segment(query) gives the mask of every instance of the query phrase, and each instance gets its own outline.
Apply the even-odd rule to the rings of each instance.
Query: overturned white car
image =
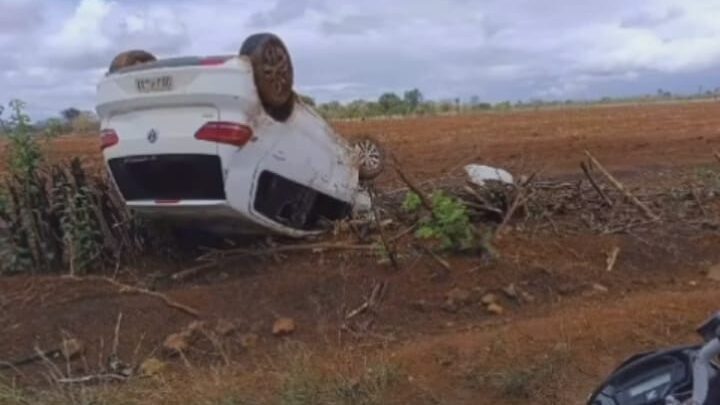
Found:
[[[361,180],[377,177],[383,167],[383,152],[371,138],[362,138],[351,144],[336,134],[322,118],[293,92],[293,68],[287,49],[278,37],[271,34],[258,34],[247,38],[238,55],[209,57],[186,57],[161,60],[144,51],[124,52],[114,59],[107,74],[97,86],[97,111],[101,119],[101,141],[103,154],[110,174],[127,205],[139,214],[171,220],[183,225],[200,226],[222,232],[243,233],[278,233],[290,236],[303,236],[317,229],[323,219],[334,220],[348,216],[361,189]]]

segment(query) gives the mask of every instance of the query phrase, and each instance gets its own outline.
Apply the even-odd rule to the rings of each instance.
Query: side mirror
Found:
[[[697,333],[699,333],[703,338],[706,343],[716,338],[720,338],[720,312],[717,312],[703,324],[697,329]]]

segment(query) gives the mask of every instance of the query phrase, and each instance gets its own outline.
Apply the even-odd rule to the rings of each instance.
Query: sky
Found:
[[[96,84],[117,52],[138,47],[161,57],[236,53],[247,36],[259,32],[274,32],[283,38],[293,57],[297,90],[322,102],[332,100],[375,99],[384,92],[419,88],[428,99],[479,97],[482,101],[545,99],[587,99],[655,93],[658,88],[680,93],[720,88],[720,0],[306,0],[0,0],[0,104],[16,97],[27,102],[33,118],[47,118],[70,106],[93,110]]]

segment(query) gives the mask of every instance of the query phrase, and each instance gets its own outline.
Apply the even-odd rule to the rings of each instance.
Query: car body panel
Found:
[[[134,156],[195,154],[219,156],[226,199],[207,201],[188,200],[160,201],[150,198],[126,202],[128,206],[142,215],[192,223],[200,226],[214,222],[230,221],[237,233],[271,232],[294,236],[313,234],[314,230],[292,228],[254,210],[258,179],[261,173],[270,172],[304,186],[340,202],[352,205],[359,189],[358,170],[351,146],[342,138],[311,108],[298,99],[290,117],[284,122],[276,121],[266,114],[257,96],[250,63],[245,56],[226,58],[221,65],[206,66],[157,63],[154,69],[129,68],[105,77],[98,86],[97,112],[101,118],[102,129],[114,129],[118,135],[119,143],[102,151],[106,162],[112,159],[126,159],[129,163]],[[243,147],[195,139],[195,134],[205,123],[213,121],[239,123],[252,128],[253,136]],[[151,83],[172,83],[157,91],[145,91],[140,84]]]

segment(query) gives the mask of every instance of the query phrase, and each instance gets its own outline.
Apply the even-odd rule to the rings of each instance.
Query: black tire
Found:
[[[109,68],[109,73],[111,74],[121,69],[135,65],[145,63],[153,62],[157,60],[153,54],[143,50],[131,50],[118,54],[113,60]]]
[[[374,179],[384,171],[386,157],[384,149],[378,140],[371,136],[365,135],[354,139],[352,143],[354,151],[358,160],[359,177],[361,181],[369,181]]]
[[[261,33],[247,37],[240,50],[240,55],[249,57],[253,70],[253,75],[259,98],[266,112],[277,121],[286,121],[292,113],[296,97],[293,91],[294,72],[290,55],[286,47],[280,38],[273,34],[267,33]]]

